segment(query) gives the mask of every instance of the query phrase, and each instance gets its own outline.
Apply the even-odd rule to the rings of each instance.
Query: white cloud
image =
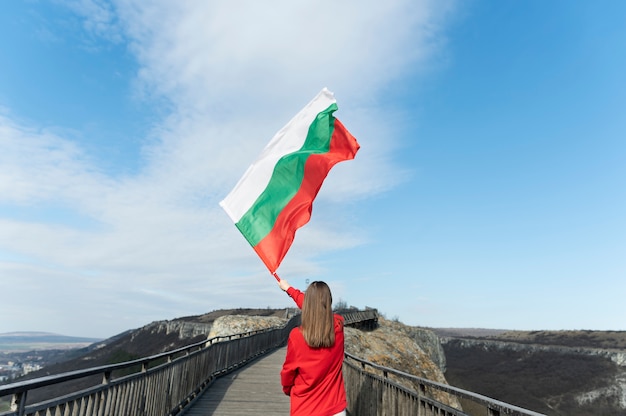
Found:
[[[152,320],[205,312],[222,307],[274,305],[283,301],[255,254],[218,205],[270,138],[325,85],[337,94],[340,118],[363,145],[356,160],[337,165],[319,197],[337,203],[381,192],[404,178],[407,173],[392,164],[395,132],[383,120],[392,113],[378,105],[381,91],[428,55],[436,40],[432,27],[446,11],[439,2],[275,2],[187,1],[183,2],[118,0],[113,8],[100,1],[72,2],[73,11],[84,15],[86,29],[109,40],[128,39],[141,67],[136,83],[146,99],[167,100],[171,113],[157,125],[146,139],[143,168],[136,176],[106,176],[74,138],[17,123],[8,116],[0,116],[0,210],[0,268],[4,281],[17,296],[0,307],[0,315],[21,308],[26,297],[31,316],[40,317],[54,311],[53,331],[73,334],[106,336]],[[330,218],[320,218],[314,228],[301,230],[285,267],[290,277],[317,274],[321,267],[312,260],[320,253],[348,248],[367,240],[366,232],[353,230],[350,224],[334,224]],[[62,207],[70,217],[50,222],[28,216],[34,206],[45,216],[50,207]],[[35,325],[40,320],[28,318],[22,323]],[[6,330],[46,329],[20,327]],[[11,216],[22,207],[26,213]],[[86,330],[95,321],[99,328]]]
[[[83,26],[87,35],[93,37],[102,37],[112,42],[117,43],[122,42],[124,38],[122,29],[119,25],[119,21],[115,13],[113,5],[108,0],[56,0],[60,3],[72,10],[79,16],[83,16]]]

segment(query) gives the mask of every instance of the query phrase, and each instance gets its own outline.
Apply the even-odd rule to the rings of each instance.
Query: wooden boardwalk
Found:
[[[280,372],[286,353],[286,347],[283,347],[233,372],[219,378],[193,404],[190,409],[185,412],[183,416],[207,416],[211,415],[238,416],[262,415],[273,416],[289,416],[289,397],[283,394],[280,382]]]

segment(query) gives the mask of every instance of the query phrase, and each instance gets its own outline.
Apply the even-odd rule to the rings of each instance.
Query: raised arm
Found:
[[[278,283],[279,287],[289,295],[295,302],[299,309],[302,309],[304,298],[304,293],[297,289],[293,287],[285,280],[281,279]]]

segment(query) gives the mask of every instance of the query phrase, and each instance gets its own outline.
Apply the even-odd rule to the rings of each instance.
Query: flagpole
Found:
[[[279,276],[278,276],[276,272],[273,272],[272,274],[279,283],[281,280]]]

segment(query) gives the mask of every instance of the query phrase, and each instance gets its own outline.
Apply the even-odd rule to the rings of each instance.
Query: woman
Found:
[[[280,280],[279,285],[295,302],[302,311],[301,326],[293,329],[289,336],[285,361],[281,373],[281,382],[284,393],[290,396],[291,408],[290,415],[295,416],[301,415],[312,416],[332,416],[345,415],[346,399],[342,369],[344,354],[344,346],[343,317],[332,312],[332,295],[327,284],[320,281],[311,283],[304,294],[299,290],[290,286],[285,280]]]

